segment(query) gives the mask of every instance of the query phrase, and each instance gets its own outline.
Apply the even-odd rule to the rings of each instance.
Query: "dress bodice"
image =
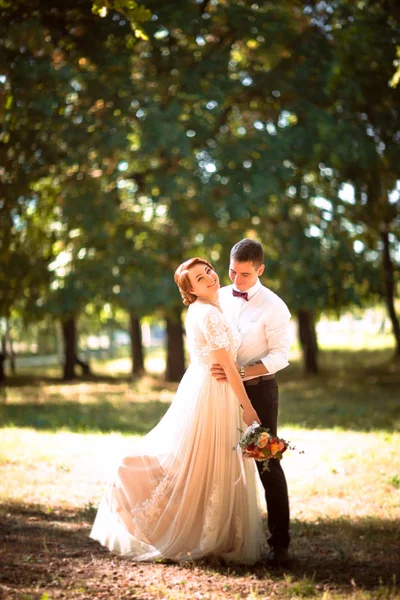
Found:
[[[187,344],[192,364],[210,364],[211,360],[211,353],[215,350],[223,348],[231,352],[234,359],[236,359],[237,352],[241,342],[241,337],[239,332],[233,324],[229,324],[224,314],[211,305],[196,301],[189,307],[186,322]]]

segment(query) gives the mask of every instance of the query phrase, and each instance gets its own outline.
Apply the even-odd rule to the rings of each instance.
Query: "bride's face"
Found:
[[[198,263],[193,266],[189,271],[189,277],[191,284],[191,290],[197,297],[209,298],[214,297],[220,286],[218,275],[211,268],[204,264]]]

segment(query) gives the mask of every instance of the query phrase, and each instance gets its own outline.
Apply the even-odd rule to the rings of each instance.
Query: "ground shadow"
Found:
[[[290,569],[269,569],[264,563],[253,566],[227,566],[215,560],[206,560],[181,566],[161,563],[149,566],[128,561],[131,586],[139,591],[146,589],[148,573],[162,574],[164,585],[175,588],[177,577],[189,579],[191,569],[205,578],[228,576],[234,592],[235,579],[250,577],[262,583],[272,579],[278,582],[290,577],[292,582],[308,580],[316,586],[343,592],[355,589],[372,590],[384,584],[394,590],[400,575],[400,522],[366,518],[354,522],[344,519],[305,523],[298,521],[293,523],[293,546],[294,560]],[[11,504],[0,507],[0,538],[5,541],[0,552],[0,582],[9,592],[9,598],[21,598],[21,592],[31,589],[51,591],[53,587],[73,598],[75,590],[88,592],[100,588],[106,593],[107,585],[112,590],[110,597],[119,597],[118,584],[126,585],[127,560],[111,554],[88,537],[94,514],[93,510],[69,511],[57,510],[44,510],[38,506]],[[140,594],[129,596],[139,599]]]
[[[37,398],[30,393],[30,401],[0,404],[0,427],[26,427],[41,430],[56,431],[60,429],[66,429],[73,432],[116,432],[138,434],[145,434],[157,424],[169,407],[169,403],[155,398],[162,398],[162,393],[155,390],[143,401],[136,399],[142,397],[140,393],[134,394],[132,400],[126,398],[121,390],[108,389],[90,394],[90,402],[66,400],[60,394],[48,395],[45,402],[40,394]],[[359,387],[355,384],[349,385],[344,389],[315,382],[312,388],[289,384],[281,386],[281,392],[279,422],[280,427],[301,427],[307,429],[329,429],[336,428],[364,432],[378,431],[395,432],[400,431],[400,405],[398,397],[398,387],[387,389],[383,395],[378,385],[363,386]]]
[[[298,381],[280,385],[280,403],[279,422],[281,427],[301,427],[307,429],[329,429],[336,428],[347,430],[368,432],[379,430],[390,432],[400,431],[400,408],[399,395],[400,383],[386,383],[359,381],[344,382],[327,378],[315,380],[311,384]]]
[[[63,380],[62,377],[50,375],[31,373],[33,374],[18,374],[8,376],[5,382],[5,387],[10,388],[16,388],[28,386],[38,387],[45,384],[49,385],[62,386],[68,385],[71,386],[78,385],[82,383],[104,383],[115,384],[115,385],[126,382],[131,384],[139,379],[139,377],[133,377],[129,375],[110,375],[94,374],[78,376],[72,380],[68,381]],[[163,379],[155,376],[153,377],[156,379]]]
[[[267,575],[281,578],[288,573],[292,579],[304,580],[323,585],[325,589],[331,588],[336,591],[354,588],[369,590],[382,586],[398,586],[400,579],[400,520],[388,520],[372,518],[362,518],[355,521],[343,519],[321,519],[316,523],[293,522],[291,527],[292,541],[290,550],[291,556],[290,567],[272,568],[262,563],[250,568],[250,572],[262,579]],[[228,573],[239,576],[249,572],[249,567],[236,566],[232,572],[232,567],[219,564],[213,567],[211,562],[208,567],[220,573]]]
[[[166,412],[169,404],[159,401],[153,401],[125,403],[119,406],[111,402],[101,401],[94,403],[85,403],[61,400],[63,401],[43,403],[30,402],[0,405],[0,422],[2,427],[10,427],[33,428],[37,430],[55,431],[63,429],[75,432],[87,433],[92,432],[118,432],[143,435],[155,426]]]

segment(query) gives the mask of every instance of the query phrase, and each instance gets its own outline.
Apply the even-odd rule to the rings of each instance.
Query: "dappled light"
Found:
[[[241,0],[71,0],[67,3],[0,0],[0,476],[0,597],[9,600],[299,600],[400,600],[400,220],[400,14],[397,0],[248,2]],[[162,445],[181,417],[184,433],[192,423],[185,413],[197,384],[204,415],[221,414],[206,426],[196,417],[192,431],[212,429],[221,446],[205,476],[194,478],[194,494],[202,503],[196,523],[205,528],[213,509],[228,532],[228,503],[239,507],[237,487],[220,496],[221,476],[208,497],[204,490],[226,457],[223,478],[241,457],[221,437],[241,433],[239,399],[247,421],[269,418],[275,428],[278,403],[279,386],[278,434],[295,446],[283,454],[279,485],[264,472],[269,515],[262,513],[263,527],[274,552],[287,557],[287,480],[290,502],[292,562],[272,565],[269,557],[252,566],[226,565],[219,556],[181,564],[168,561],[136,562],[108,552],[89,537],[101,497],[118,464],[162,419],[167,430],[153,446]],[[189,382],[177,414],[168,412],[186,368],[192,368],[210,343],[196,349],[184,327],[190,311],[180,298],[201,288],[199,299],[223,314],[225,342],[217,350],[230,349],[230,390],[204,393],[206,380],[218,386],[205,364]],[[174,282],[176,267],[195,255],[213,261],[214,279],[181,294]],[[260,511],[232,512],[230,536],[244,547],[253,543],[261,557]],[[205,467],[193,432],[185,451],[151,455],[155,480],[169,482],[160,462],[182,465],[188,457]],[[263,249],[265,256],[230,254],[240,239]],[[175,519],[186,498],[178,486],[178,500],[166,502]],[[231,314],[223,295],[231,283],[237,287]],[[126,509],[128,522],[138,506],[119,504],[117,521]],[[253,535],[239,535],[257,512]],[[136,471],[132,494],[143,491]],[[233,422],[223,400],[230,397]],[[240,350],[247,346],[249,355],[241,360]],[[151,492],[141,504],[151,507]],[[152,527],[145,517],[141,532]],[[237,356],[231,346],[237,333]],[[248,477],[243,499],[252,487]],[[205,321],[199,318],[200,339]]]
[[[24,566],[24,572],[16,576],[10,564],[2,564],[2,580],[8,586],[23,581],[27,589],[34,589],[39,580],[52,595],[61,587],[72,597],[94,596],[106,597],[110,594],[117,594],[122,598],[168,597],[168,588],[174,587],[174,598],[180,600],[201,595],[213,599],[232,590],[246,598],[249,589],[255,598],[267,598],[278,585],[284,598],[314,597],[334,589],[343,598],[352,593],[363,594],[356,598],[396,598],[396,575],[398,568],[396,553],[400,531],[400,521],[375,518],[360,519],[355,522],[345,519],[330,519],[311,523],[295,521],[293,525],[297,560],[290,572],[270,572],[260,565],[252,568],[226,566],[217,561],[204,561],[183,566],[163,564],[145,565],[145,575],[143,566],[131,562],[128,569],[126,559],[114,556],[111,563],[113,581],[119,580],[119,585],[110,581],[110,557],[101,547],[88,539],[91,520],[90,511],[44,510],[39,506],[27,506],[23,504],[12,504],[1,509],[2,517],[8,510],[8,518],[0,526],[0,533],[8,542],[9,555]],[[371,596],[367,593],[373,586],[379,595]],[[146,586],[139,584],[145,578]]]

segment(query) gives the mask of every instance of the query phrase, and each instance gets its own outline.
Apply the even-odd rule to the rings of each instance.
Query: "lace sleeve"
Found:
[[[229,349],[230,345],[230,340],[227,328],[220,315],[215,309],[207,314],[204,320],[202,329],[208,345],[211,351],[217,350],[222,348]]]

